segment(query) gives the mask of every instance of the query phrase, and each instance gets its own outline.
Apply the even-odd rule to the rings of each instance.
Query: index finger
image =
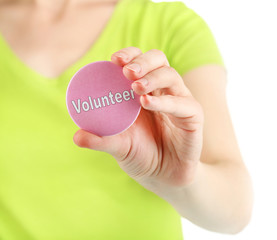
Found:
[[[133,60],[133,59],[142,54],[142,52],[139,48],[131,46],[129,47],[123,48],[117,51],[111,55],[111,61],[116,64],[120,66],[123,66],[127,64]]]

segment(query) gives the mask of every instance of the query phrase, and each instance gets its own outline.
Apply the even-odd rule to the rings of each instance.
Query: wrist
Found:
[[[178,199],[188,191],[189,191],[196,187],[196,186],[200,179],[201,174],[203,170],[204,165],[202,162],[198,161],[193,166],[187,167],[190,168],[184,171],[182,179],[179,180],[178,183],[169,183],[168,179],[161,179],[157,177],[144,178],[136,181],[140,183],[142,186],[168,201],[172,202],[177,200]]]

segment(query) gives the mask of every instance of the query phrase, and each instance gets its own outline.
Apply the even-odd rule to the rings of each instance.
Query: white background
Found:
[[[255,201],[253,215],[250,223],[243,231],[235,235],[228,235],[211,232],[203,229],[183,219],[183,225],[184,239],[189,240],[256,240],[260,239],[271,240],[277,240],[277,139],[277,32],[277,0],[265,0],[261,1],[253,0],[181,0],[201,16],[208,24],[214,35],[224,60],[228,73],[228,82],[227,91],[228,103],[237,137],[244,160],[252,177],[255,194]]]

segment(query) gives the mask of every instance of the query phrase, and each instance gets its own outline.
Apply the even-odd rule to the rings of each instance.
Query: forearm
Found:
[[[167,201],[185,218],[197,225],[211,231],[234,234],[242,230],[249,221],[251,214],[253,197],[251,180],[248,173],[243,164],[228,163],[206,164],[200,162],[197,171],[195,178],[192,184],[188,186],[180,188],[174,188],[160,185],[159,183],[154,183],[146,186],[158,195]]]

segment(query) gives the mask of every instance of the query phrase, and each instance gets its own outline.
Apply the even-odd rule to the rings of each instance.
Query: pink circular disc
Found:
[[[141,108],[139,97],[131,88],[132,81],[125,77],[123,73],[123,67],[117,65],[109,61],[97,61],[86,65],[77,71],[71,80],[68,86],[66,96],[66,102],[68,111],[72,119],[76,124],[80,128],[90,132],[99,136],[109,136],[121,133],[131,126],[139,115]]]

